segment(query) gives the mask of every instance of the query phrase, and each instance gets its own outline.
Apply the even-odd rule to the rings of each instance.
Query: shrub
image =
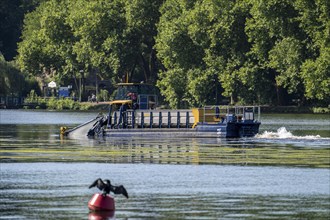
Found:
[[[38,97],[34,90],[31,90],[29,95],[26,97],[25,102],[27,103],[31,103],[36,104],[34,108],[33,106],[32,108],[41,109],[60,110],[65,110],[63,109],[70,110],[88,110],[92,105],[88,103],[87,104],[83,104],[73,100],[74,99],[68,98],[59,98],[55,97],[47,98]],[[23,107],[26,109],[31,108],[28,106]]]
[[[35,91],[36,90],[31,90],[30,92],[25,99],[25,102],[28,103],[37,103],[38,101],[38,96]]]
[[[58,105],[57,101],[54,97],[50,97],[52,98],[48,99],[46,103],[47,109],[51,109],[56,110],[57,109],[57,105]]]
[[[101,89],[99,93],[97,99],[98,97],[98,101],[108,101],[109,99],[109,92],[106,90]]]
[[[78,109],[83,110],[89,110],[91,108],[92,104],[90,103],[80,103],[80,108]]]
[[[322,107],[324,108],[320,107],[314,107],[313,109],[313,113],[324,113],[322,114],[326,113],[330,113],[330,108]]]

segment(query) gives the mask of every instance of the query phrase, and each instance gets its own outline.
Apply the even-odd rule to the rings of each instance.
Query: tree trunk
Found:
[[[134,73],[138,60],[138,58],[136,58],[134,62],[134,64],[131,70],[130,71],[129,78],[129,82],[133,82],[132,81]]]
[[[237,102],[237,94],[234,92],[233,91],[230,98],[231,98],[230,104],[233,105]]]
[[[156,50],[152,49],[150,54],[149,63],[150,76],[150,80],[152,83],[156,81],[157,80],[157,76],[155,68],[156,65],[155,64],[156,60],[155,51]]]
[[[149,80],[150,74],[149,66],[147,62],[144,58],[142,54],[140,55],[141,61],[141,65],[143,70],[144,70],[145,80],[146,84]]]
[[[276,85],[275,84],[276,90],[277,104],[278,106],[281,105],[280,91],[278,90],[280,90],[278,86]]]

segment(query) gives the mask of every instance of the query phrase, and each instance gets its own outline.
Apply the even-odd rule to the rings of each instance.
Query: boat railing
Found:
[[[107,127],[116,129],[119,128],[180,128],[191,128],[194,123],[194,117],[191,110],[134,110],[130,109],[124,112],[115,111],[110,115],[110,119]]]
[[[241,122],[243,123],[260,121],[260,107],[256,106],[206,106],[202,108],[195,108],[191,110],[187,109],[177,110],[135,110],[129,109],[123,112],[118,111],[118,110],[111,113],[109,112],[107,128],[183,128],[193,128],[200,124],[215,124],[233,122]]]
[[[238,121],[256,121],[260,122],[260,106],[227,106],[215,105],[211,105],[209,106],[205,106],[194,111],[198,111],[198,115],[197,113],[194,114],[196,114],[199,122],[206,123],[215,123],[229,121],[237,120]]]

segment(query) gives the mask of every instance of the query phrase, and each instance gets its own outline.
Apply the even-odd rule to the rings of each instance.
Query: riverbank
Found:
[[[68,99],[51,99],[48,101],[34,102],[28,103],[24,103],[21,105],[10,106],[0,105],[0,109],[39,109],[60,110],[67,110],[90,111],[103,111],[108,110],[109,102],[79,102]],[[261,106],[261,113],[291,113],[314,114],[330,114],[330,107],[322,107],[300,106]]]
[[[261,106],[261,112],[264,113],[291,113],[312,114],[329,114],[330,112],[330,108],[322,107],[311,107],[291,106]],[[84,108],[81,110],[85,110],[98,111],[107,110],[109,106],[109,102],[105,102],[93,103],[85,102],[80,103],[88,108]]]
[[[264,113],[299,113],[314,114],[312,113],[319,114],[329,114],[330,112],[330,108],[328,107],[316,107],[298,106],[261,106],[261,112]]]

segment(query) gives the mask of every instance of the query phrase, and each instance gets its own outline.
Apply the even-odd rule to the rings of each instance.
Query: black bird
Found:
[[[89,187],[90,188],[95,187],[95,185],[98,189],[103,191],[103,196],[105,196],[111,192],[112,192],[115,194],[122,194],[127,198],[129,198],[128,194],[126,190],[123,185],[115,186],[111,185],[111,184],[110,180],[107,179],[103,181],[102,180],[101,178],[97,178]]]

